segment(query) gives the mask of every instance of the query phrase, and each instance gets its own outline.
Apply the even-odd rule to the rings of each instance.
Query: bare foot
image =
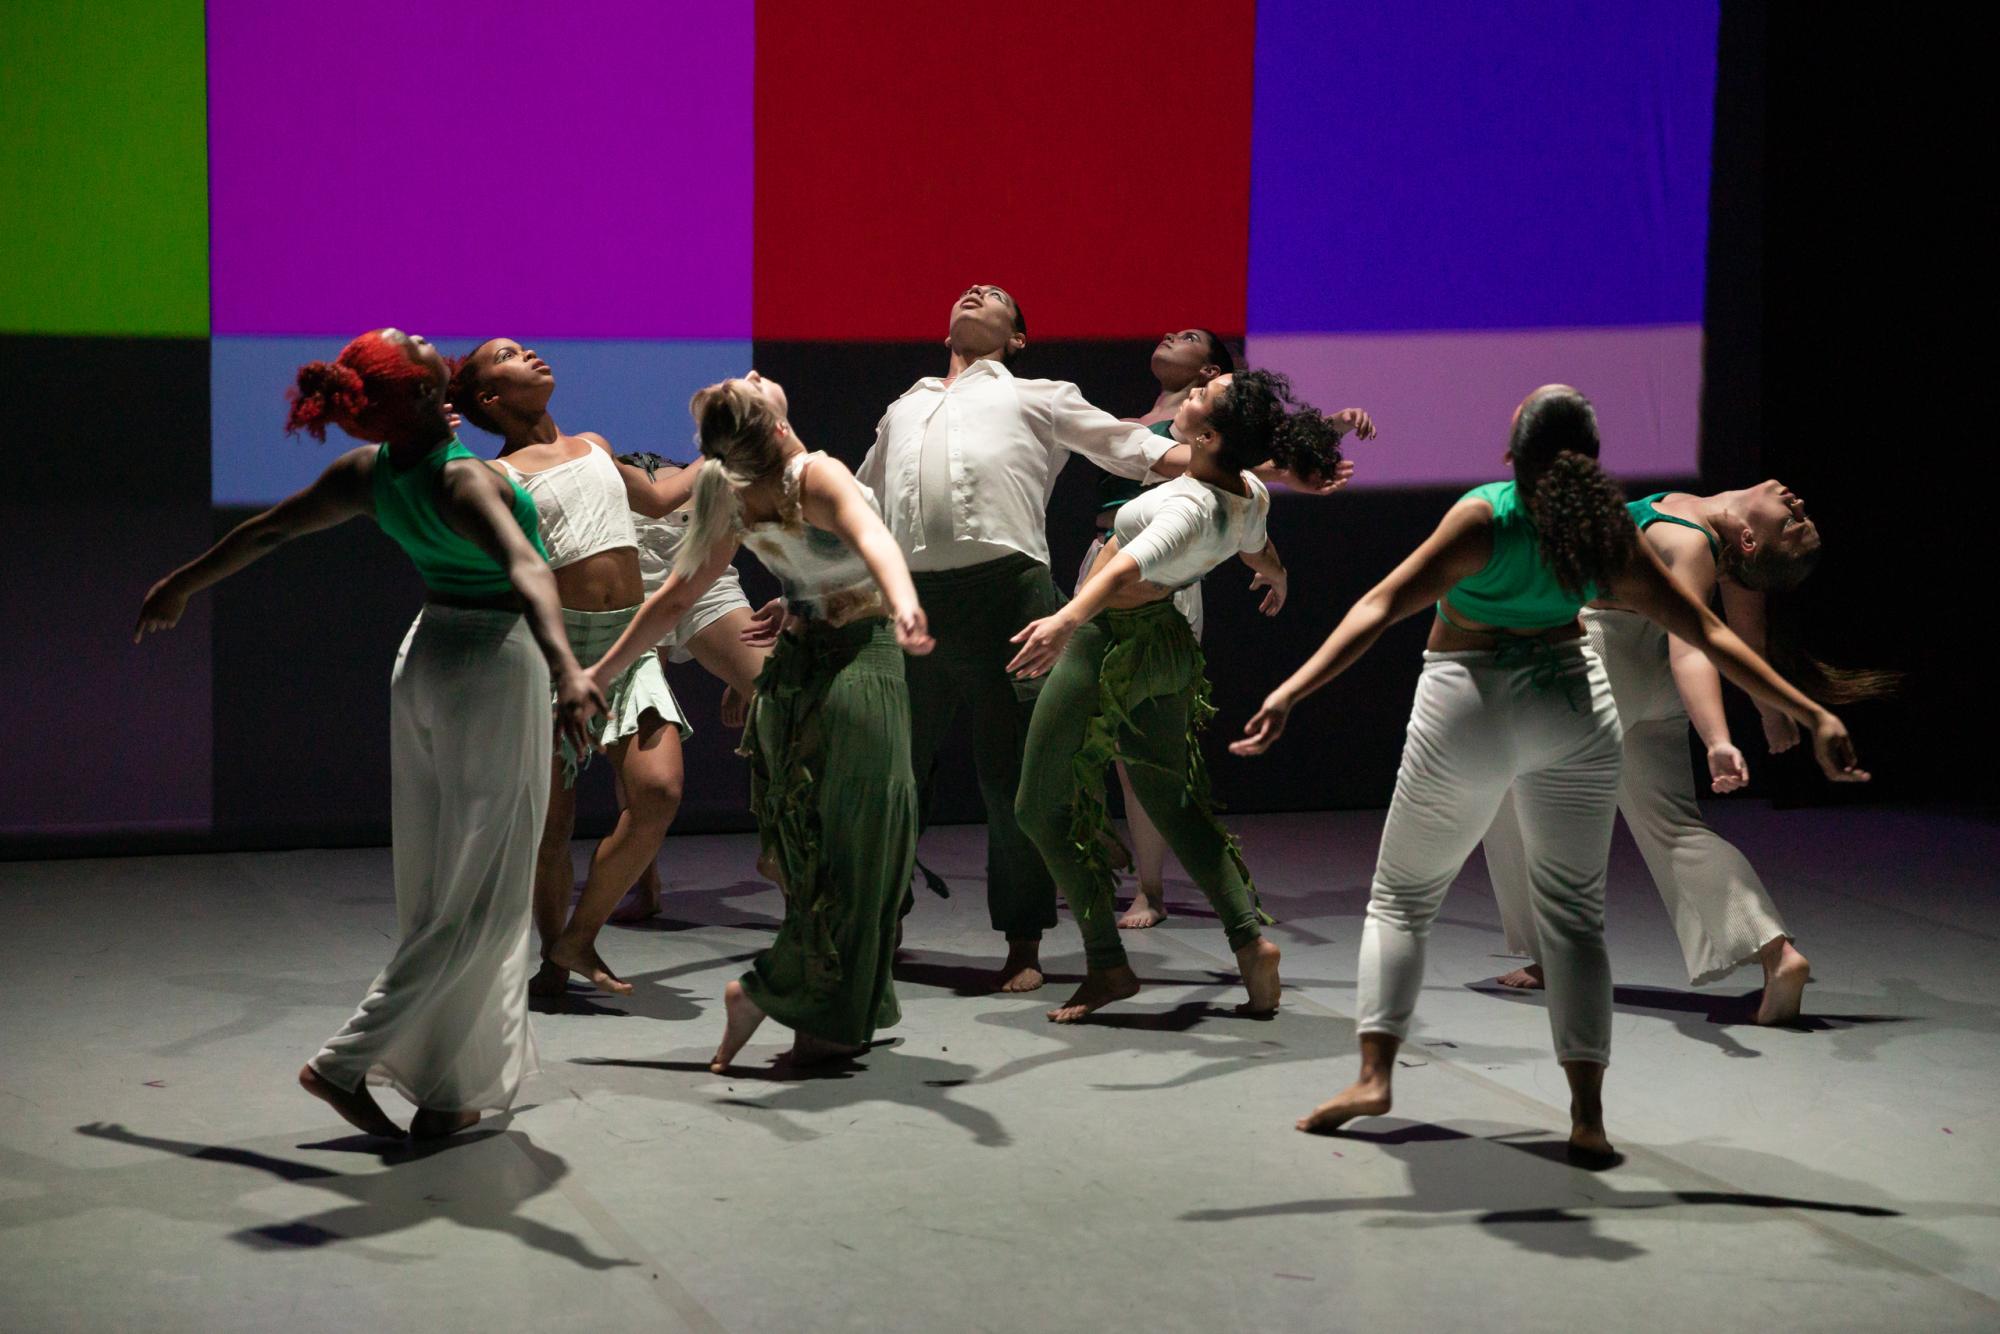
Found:
[[[1164,903],[1163,888],[1140,885],[1127,912],[1118,919],[1117,925],[1124,929],[1145,929],[1155,926],[1169,915]]]
[[[389,1119],[373,1098],[365,1081],[352,1091],[340,1089],[308,1064],[299,1071],[298,1082],[305,1091],[328,1104],[347,1122],[365,1134],[392,1139],[405,1138],[405,1132]]]
[[[1496,981],[1501,987],[1526,990],[1543,989],[1545,985],[1543,970],[1539,964],[1531,964],[1499,976]]]
[[[569,940],[566,933],[550,945],[545,956],[545,961],[583,978],[601,991],[616,995],[630,995],[633,990],[632,985],[615,976],[591,945],[579,946]]]
[[[1765,948],[1760,957],[1766,974],[1763,995],[1755,1020],[1758,1025],[1780,1025],[1796,1022],[1800,1015],[1803,990],[1810,979],[1810,962],[1786,939],[1781,937]]]
[[[725,1032],[709,1067],[712,1073],[725,1073],[729,1065],[765,1018],[764,1013],[749,996],[738,980],[731,980],[724,989]]]
[[[1623,1159],[1612,1146],[1602,1123],[1588,1124],[1579,1122],[1573,1125],[1567,1147],[1567,1158],[1571,1165],[1590,1170],[1604,1170],[1618,1165]]]
[[[1056,1023],[1073,1023],[1108,1003],[1129,998],[1137,994],[1140,989],[1139,981],[1128,964],[1109,969],[1088,971],[1085,980],[1063,1005],[1048,1012],[1047,1018]]]
[[[538,971],[528,984],[529,996],[544,999],[558,999],[566,995],[568,984],[568,971],[544,958]]]
[[[1024,993],[1039,989],[1044,984],[1045,978],[1039,966],[1039,940],[1010,941],[1007,959],[993,981],[995,990],[1004,993]]]
[[[785,1061],[796,1066],[808,1066],[850,1059],[866,1050],[865,1045],[845,1044],[835,1042],[804,1033],[795,1033],[794,1045],[785,1055]]]
[[[1308,1134],[1330,1134],[1357,1117],[1385,1115],[1391,1108],[1391,1095],[1388,1083],[1364,1080],[1352,1085],[1332,1099],[1319,1105],[1312,1112],[1295,1123],[1295,1128]]]
[[[1248,1000],[1236,1007],[1235,1013],[1247,1017],[1270,1017],[1276,1013],[1280,1004],[1281,984],[1279,974],[1280,948],[1269,939],[1260,937],[1235,953],[1248,995]]]
[[[626,924],[646,920],[660,915],[661,905],[657,880],[649,884],[643,882],[627,894],[613,910],[607,920],[613,924]]]
[[[480,1119],[480,1114],[477,1110],[457,1111],[441,1111],[421,1108],[412,1120],[410,1131],[412,1137],[425,1140],[440,1139],[476,1125]]]

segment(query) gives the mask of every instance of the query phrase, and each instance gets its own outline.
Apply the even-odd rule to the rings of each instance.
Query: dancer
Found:
[[[987,890],[990,923],[1008,942],[1008,955],[993,983],[1002,992],[1027,992],[1040,987],[1039,937],[1055,923],[1055,882],[1013,815],[1025,736],[1039,681],[1012,678],[1005,666],[1015,653],[1009,638],[1024,624],[1053,612],[1063,603],[1050,575],[1045,510],[1059,470],[1072,451],[1123,477],[1176,476],[1188,466],[1188,448],[1093,407],[1068,382],[1016,378],[1006,364],[1026,346],[1026,323],[1016,299],[997,286],[982,284],[967,289],[950,308],[947,374],[921,379],[888,408],[856,476],[879,497],[884,521],[908,559],[918,594],[936,618],[937,653],[908,661],[913,769],[926,796],[936,755],[962,703],[971,712],[976,769],[987,820]],[[1328,493],[1344,480],[1337,475],[1299,488]]]
[[[323,439],[328,423],[369,444],[344,453],[309,487],[235,528],[209,551],[153,586],[140,612],[134,638],[176,625],[192,595],[243,569],[290,538],[369,516],[411,556],[427,587],[425,604],[401,644],[391,679],[391,759],[394,868],[400,941],[354,1017],[299,1071],[299,1083],[363,1133],[402,1136],[367,1089],[369,1077],[389,1084],[418,1108],[409,1131],[422,1138],[448,1134],[477,1122],[481,1110],[507,1108],[536,1059],[525,1007],[532,863],[546,796],[541,780],[551,748],[550,685],[567,735],[581,739],[605,698],[578,665],[565,638],[555,585],[544,562],[532,498],[460,445],[445,418],[445,362],[423,338],[384,328],[353,339],[333,363],[311,362],[299,370],[286,429]]]
[[[1811,969],[1748,860],[1702,821],[1685,739],[1691,721],[1705,748],[1712,791],[1728,793],[1748,783],[1748,764],[1731,738],[1716,665],[1686,642],[1613,600],[1601,599],[1582,610],[1580,621],[1606,672],[1621,725],[1623,764],[1617,803],[1672,919],[1693,986],[1711,983],[1754,961],[1762,966],[1765,984],[1755,1022],[1768,1025],[1796,1021]],[[1764,652],[1764,595],[1798,587],[1817,561],[1821,537],[1799,498],[1775,480],[1750,488],[1704,496],[1660,492],[1628,506],[1646,541],[1680,585],[1703,606],[1719,593],[1726,620],[1755,652]],[[1528,861],[1511,796],[1506,798],[1483,843],[1486,860],[1510,950],[1540,958],[1529,904]],[[1823,704],[1846,704],[1884,693],[1886,674],[1838,672],[1807,691]],[[1538,962],[1500,977],[1503,986],[1527,989],[1543,986],[1543,969]],[[1793,720],[1760,702],[1781,750]]]
[[[690,496],[697,470],[680,470],[653,481],[642,470],[618,464],[601,435],[564,435],[548,410],[556,379],[548,363],[513,339],[494,338],[480,344],[458,363],[451,385],[452,402],[470,423],[504,438],[498,464],[536,499],[570,645],[580,661],[594,661],[627,626],[644,596],[633,511],[662,518]],[[656,857],[681,800],[684,778],[682,743],[693,732],[667,683],[656,654],[648,653],[616,680],[604,683],[610,706],[591,736],[612,762],[623,803],[616,826],[594,851],[582,893],[571,911],[574,876],[570,846],[575,814],[574,779],[590,752],[566,745],[552,765],[548,812],[537,863],[534,910],[544,961],[529,990],[543,999],[563,996],[571,972],[612,995],[633,990],[600,958],[595,941],[613,910]]]
[[[740,541],[780,580],[791,619],[758,681],[747,737],[764,868],[785,891],[785,917],[775,941],[725,993],[725,1031],[710,1068],[723,1073],[766,1016],[794,1030],[795,1064],[854,1055],[900,1017],[890,973],[900,912],[914,868],[918,800],[909,762],[910,711],[901,654],[926,654],[934,646],[902,555],[880,520],[873,496],[836,459],[807,450],[792,429],[783,388],[754,372],[698,391],[690,404],[706,459],[691,525],[670,575],[591,673],[599,682],[612,679],[668,632],[730,564]]]
[[[1550,1028],[1572,1093],[1570,1153],[1583,1166],[1608,1166],[1615,1159],[1604,1125],[1600,1090],[1610,1039],[1611,987],[1602,934],[1603,888],[1620,761],[1618,718],[1602,666],[1577,623],[1578,610],[1602,591],[1694,645],[1736,683],[1809,727],[1821,766],[1836,781],[1864,781],[1845,728],[1834,715],[1793,688],[1669,575],[1635,528],[1614,483],[1598,468],[1598,426],[1589,401],[1568,386],[1547,386],[1532,393],[1515,411],[1507,454],[1515,480],[1478,487],[1455,504],[1430,538],[1350,610],[1319,650],[1268,697],[1231,750],[1246,755],[1262,753],[1280,736],[1293,707],[1356,661],[1388,626],[1434,604],[1436,611],[1375,873],[1359,957],[1357,1017],[1362,1072],[1355,1084],[1296,1123],[1302,1131],[1329,1132],[1355,1117],[1388,1112],[1395,1054],[1407,1033],[1422,982],[1425,938],[1450,883],[1513,785],[1527,854],[1535,922],[1548,974]]]
[[[1150,353],[1150,369],[1161,388],[1150,410],[1133,420],[1170,439],[1177,409],[1198,386],[1211,384],[1218,376],[1238,370],[1235,355],[1221,336],[1202,328],[1187,328],[1164,336]],[[1131,862],[1137,883],[1133,901],[1117,923],[1123,929],[1150,929],[1168,916],[1163,887],[1165,843],[1134,791],[1125,763],[1116,762],[1131,843],[1129,859],[1123,848],[1113,845],[1114,865]],[[1076,587],[1079,592],[1106,543],[1120,507],[1146,489],[1144,483],[1099,470],[1096,533],[1079,568]],[[1272,541],[1260,552],[1238,552],[1239,558],[1254,571],[1250,590],[1265,589],[1259,609],[1265,616],[1276,616],[1288,596],[1288,574]],[[1201,580],[1197,580],[1176,591],[1172,600],[1189,622],[1198,645],[1202,640],[1204,620]],[[1333,419],[1338,429],[1355,431],[1358,439],[1371,439],[1375,432],[1366,412],[1350,408]]]
[[[1066,1024],[1140,990],[1119,936],[1103,789],[1106,763],[1124,760],[1139,800],[1218,913],[1249,993],[1238,1013],[1267,1017],[1278,1008],[1280,950],[1260,933],[1265,920],[1239,846],[1217,821],[1197,734],[1214,714],[1201,649],[1173,594],[1233,555],[1265,552],[1269,492],[1245,467],[1271,458],[1301,477],[1328,476],[1340,461],[1337,426],[1311,407],[1293,410],[1289,383],[1282,375],[1255,371],[1221,376],[1192,390],[1173,417],[1174,433],[1193,447],[1188,472],[1122,505],[1112,539],[1076,597],[1055,614],[1030,623],[1013,638],[1022,647],[1007,668],[1024,677],[1050,676],[1034,710],[1015,813],[1064,893],[1086,943],[1087,977],[1075,993],[1047,1017]]]
[[[712,586],[685,613],[656,648],[670,664],[695,661],[725,685],[720,718],[726,727],[743,728],[755,681],[768,655],[768,647],[747,643],[743,636],[753,625],[753,614],[734,566],[726,567]],[[668,576],[692,518],[692,504],[684,504],[663,518],[635,515],[641,578],[646,596],[656,591]],[[647,862],[636,884],[607,919],[614,923],[630,923],[656,916],[660,909],[661,884],[657,859]],[[653,452],[618,454],[617,462],[644,470],[649,481],[657,481],[661,472],[681,467]]]

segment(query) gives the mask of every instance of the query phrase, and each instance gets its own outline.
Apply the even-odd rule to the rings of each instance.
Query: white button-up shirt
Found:
[[[996,359],[976,360],[948,384],[940,377],[922,378],[889,407],[878,424],[876,439],[856,475],[880,497],[884,520],[906,554],[918,558],[925,550],[920,473],[925,435],[934,413],[945,413],[954,540],[1007,548],[1049,564],[1045,511],[1061,468],[1074,451],[1115,475],[1141,479],[1176,442],[1090,405],[1072,382],[1017,378]]]

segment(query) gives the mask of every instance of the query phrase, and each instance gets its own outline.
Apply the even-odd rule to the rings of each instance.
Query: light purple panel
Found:
[[[1388,335],[1252,335],[1246,347],[1250,363],[1287,373],[1304,399],[1328,411],[1351,406],[1369,410],[1381,434],[1377,441],[1351,446],[1356,485],[1474,484],[1508,476],[1502,460],[1511,410],[1530,391],[1549,382],[1569,383],[1593,399],[1604,441],[1602,462],[1614,476],[1633,479],[1693,475],[1697,467],[1702,330],[1694,325],[1632,329],[1549,330]]]
[[[450,4],[353,0],[334,8],[259,0],[210,0],[207,10],[213,333],[348,336],[382,324],[435,329],[532,328],[563,337],[744,339],[750,335],[753,0]]]

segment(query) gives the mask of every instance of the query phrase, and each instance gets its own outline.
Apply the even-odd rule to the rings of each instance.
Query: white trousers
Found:
[[[1615,611],[1585,611],[1583,618],[1590,639],[1603,661],[1623,729],[1624,766],[1617,802],[1673,922],[1692,984],[1715,982],[1752,961],[1769,941],[1790,936],[1759,877],[1739,851],[1707,827],[1702,819],[1687,738],[1690,724],[1668,666],[1666,631],[1640,615]],[[1518,819],[1506,802],[1484,842],[1486,861],[1511,951],[1541,958],[1529,904],[1527,872]]]
[[[393,861],[400,940],[354,1016],[311,1062],[320,1075],[348,1090],[367,1080],[390,1085],[418,1107],[442,1111],[505,1109],[523,1078],[537,1067],[526,1009],[533,873],[547,801],[552,739],[549,672],[523,616],[427,604],[405,637],[391,682]]]
[[[1544,952],[1550,1022],[1558,1059],[1608,1063],[1611,1022],[1611,981],[1603,937],[1604,886],[1619,770],[1620,726],[1598,656],[1582,642],[1534,646],[1527,659],[1488,652],[1426,652],[1392,802],[1386,821],[1363,932],[1358,973],[1357,1031],[1406,1038],[1423,980],[1425,941],[1447,891],[1512,787],[1528,863],[1531,911]]]

